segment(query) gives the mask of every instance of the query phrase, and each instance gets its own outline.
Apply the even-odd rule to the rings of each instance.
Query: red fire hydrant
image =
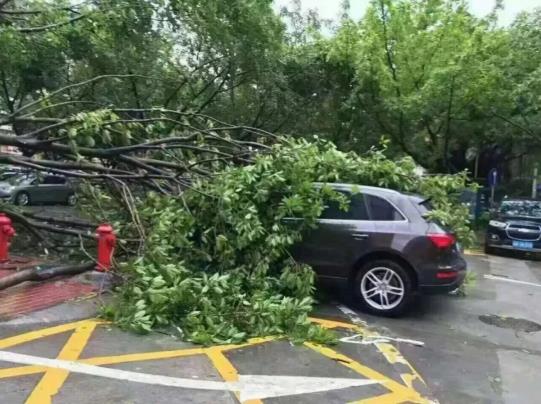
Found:
[[[9,261],[9,246],[11,238],[15,235],[15,229],[13,228],[11,219],[4,214],[5,213],[0,213],[0,263],[4,263]]]
[[[98,244],[97,255],[97,259],[98,263],[95,269],[101,272],[106,272],[110,270],[112,263],[112,259],[116,242],[116,236],[111,226],[107,224],[101,224],[97,229]]]

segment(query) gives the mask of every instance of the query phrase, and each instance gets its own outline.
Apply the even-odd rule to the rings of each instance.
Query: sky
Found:
[[[502,25],[508,25],[512,22],[516,15],[522,11],[529,11],[537,7],[541,7],[541,0],[504,0],[505,9],[500,12],[500,21]],[[301,0],[302,5],[304,10],[311,9],[316,9],[321,17],[328,19],[335,19],[339,14],[340,0]],[[493,8],[495,0],[470,0],[471,11],[479,16],[483,16],[489,13]],[[370,0],[350,0],[351,8],[351,16],[355,19],[361,18]],[[275,0],[275,6],[278,11],[282,6],[290,4],[290,0]]]

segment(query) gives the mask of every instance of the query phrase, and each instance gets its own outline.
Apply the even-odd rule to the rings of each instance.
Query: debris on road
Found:
[[[50,279],[54,277],[65,275],[75,275],[94,269],[94,262],[88,263],[58,266],[52,265],[41,265],[15,272],[15,273],[0,278],[0,290],[2,290],[19,284],[28,281],[42,281]]]

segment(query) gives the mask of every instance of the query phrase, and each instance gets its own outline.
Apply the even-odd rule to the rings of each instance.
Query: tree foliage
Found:
[[[326,341],[330,335],[310,323],[307,318],[314,302],[314,274],[310,268],[295,261],[290,252],[293,245],[301,241],[304,234],[315,227],[327,201],[337,200],[345,210],[350,200],[326,186],[315,187],[314,182],[346,182],[357,184],[384,186],[411,192],[421,192],[431,197],[436,208],[432,215],[456,228],[462,241],[470,241],[470,231],[467,226],[468,209],[458,204],[457,196],[465,186],[466,177],[436,176],[427,178],[415,175],[415,165],[410,158],[395,162],[386,158],[382,152],[374,150],[363,156],[338,151],[332,143],[286,140],[274,146],[270,152],[256,156],[253,164],[241,167],[230,167],[210,179],[201,181],[178,198],[151,195],[146,199],[139,211],[148,235],[144,255],[129,263],[126,268],[127,279],[115,305],[110,308],[110,313],[119,324],[138,331],[148,331],[156,327],[175,326],[188,338],[197,342],[234,342],[253,336],[285,334],[295,339],[304,338]],[[300,218],[292,223],[288,218]]]

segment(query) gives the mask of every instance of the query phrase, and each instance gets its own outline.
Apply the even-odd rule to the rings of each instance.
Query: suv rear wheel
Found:
[[[15,204],[21,206],[25,206],[30,205],[30,199],[29,194],[23,191],[18,193],[15,198]]]
[[[386,316],[397,316],[403,313],[410,304],[412,296],[412,283],[410,275],[401,265],[394,261],[390,260],[376,260],[365,264],[359,271],[353,282],[353,295],[355,302],[363,309],[374,314]]]

